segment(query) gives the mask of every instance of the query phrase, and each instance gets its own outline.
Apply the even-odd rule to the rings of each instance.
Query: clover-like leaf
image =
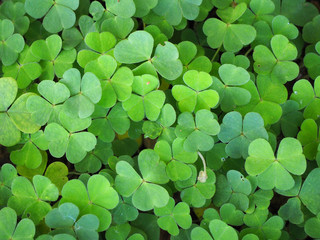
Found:
[[[261,1],[257,0],[253,0],[252,2],[251,0],[249,5],[252,12],[251,14],[250,11],[246,11],[244,15],[246,19],[247,18],[254,18],[251,20],[260,20],[264,20],[266,21],[270,19],[267,17],[274,17],[270,15],[274,12],[275,8],[275,5],[272,0],[263,0]]]
[[[114,55],[117,61],[124,63],[130,64],[133,63],[138,63],[149,59],[150,58],[152,53],[154,40],[150,34],[144,31],[135,31],[134,33],[130,34],[127,40],[120,41],[116,46],[114,51]]]
[[[161,184],[167,183],[169,181],[168,177],[166,173],[166,166],[164,162],[160,161],[160,157],[159,156],[155,151],[147,149],[144,149],[146,150],[141,151],[138,158],[138,162],[139,168],[144,180],[150,182]]]
[[[95,60],[100,56],[106,54],[110,54],[110,52],[114,47],[116,43],[116,39],[114,35],[112,33],[108,32],[104,32],[100,33],[93,31],[85,35],[85,42],[86,44],[91,50],[84,49],[78,52],[77,61],[82,68],[86,68],[84,67],[91,61]]]
[[[64,73],[63,78],[60,82],[66,85],[69,89],[72,97],[67,100],[64,104],[63,107],[67,114],[71,116],[78,116],[82,118],[90,117],[94,110],[94,104],[98,103],[101,99],[102,91],[101,84],[97,77],[92,73],[88,72],[84,74],[82,78],[81,77],[79,70],[72,68]]]
[[[306,169],[306,162],[305,157],[302,153],[302,147],[299,141],[295,139],[291,138],[285,138],[280,142],[276,159],[274,155],[273,151],[270,145],[266,140],[262,139],[257,139],[252,142],[249,146],[249,156],[246,160],[245,165],[246,171],[251,175],[258,175],[258,186],[263,189],[272,189],[275,187],[281,190],[288,190],[294,186],[294,181],[290,173],[295,175],[299,175],[303,174]]]
[[[25,3],[25,8],[27,13],[34,18],[38,19],[44,17],[43,25],[46,30],[51,33],[55,33],[59,32],[63,29],[67,29],[72,27],[75,24],[76,18],[74,11],[78,8],[79,4],[79,0],[74,0],[70,1],[62,0],[55,2],[48,0],[40,1],[42,0],[27,0]]]
[[[256,30],[251,25],[243,24],[228,24],[223,22],[216,18],[210,18],[205,21],[203,26],[203,30],[204,34],[208,37],[207,40],[208,43],[211,48],[220,48],[223,44],[223,46],[227,51],[236,52],[242,49],[246,45],[250,44],[254,40],[256,36]],[[216,34],[217,31],[220,34]]]
[[[317,26],[320,20],[320,18],[319,16],[315,16],[312,20],[311,22],[311,18],[308,24],[307,22],[303,28],[302,35],[302,36],[305,42],[310,43],[315,43],[319,41],[320,41],[319,36],[318,38],[317,33],[319,32],[319,28],[318,30]]]
[[[189,206],[193,206],[197,208],[201,207],[205,204],[206,200],[206,199],[210,199],[215,194],[216,188],[215,184],[216,180],[216,177],[214,172],[210,170],[207,169],[207,174],[208,178],[207,178],[206,182],[203,182],[197,181],[197,171],[194,166],[191,165],[192,171],[192,176],[188,179],[183,181],[179,181],[175,182],[177,187],[182,190],[180,194],[182,200],[188,204]]]
[[[134,16],[139,17],[143,17],[147,15],[151,9],[152,9],[157,5],[158,1],[159,0],[153,0],[146,2],[145,2],[142,0],[134,0],[134,2],[136,7],[136,11]]]
[[[59,190],[60,193],[61,191],[63,186],[67,181],[68,183],[68,176],[67,178],[68,173],[68,169],[66,165],[64,163],[60,162],[52,162],[47,168],[45,172],[44,176],[50,179],[52,183],[56,185]]]
[[[24,3],[20,2],[16,2],[8,1],[4,3],[3,3],[0,8],[0,16],[1,14],[3,18],[6,18],[10,20],[14,23],[15,32],[20,33],[18,34],[24,35],[28,30],[30,24],[30,20],[29,19],[25,14]]]
[[[40,59],[36,57],[31,53],[31,50],[26,44],[23,50],[20,54],[16,62],[13,64],[9,66],[3,66],[3,70],[5,78],[6,77],[11,77],[17,80],[18,88],[22,89],[26,88],[30,83],[36,79],[41,75],[42,69],[39,63],[38,63]],[[12,2],[8,2],[6,3],[10,3]]]
[[[274,35],[280,34],[283,35],[289,39],[294,39],[298,37],[299,32],[297,28],[294,24],[290,23],[288,19],[285,16],[279,15],[275,17],[274,17],[272,21],[272,27]]]
[[[177,225],[181,226],[184,229],[188,229],[191,225],[191,219],[189,206],[186,203],[182,202],[179,203],[174,206],[175,203],[173,198],[170,198],[168,204],[165,206],[161,208],[155,208],[154,211],[157,216],[159,216],[159,219],[157,221],[158,225],[163,229],[167,231],[173,236],[175,236],[179,234],[179,229]]]
[[[254,234],[260,238],[258,239],[265,238],[280,238],[281,234],[281,230],[284,226],[284,222],[282,218],[278,216],[273,216],[268,219],[268,209],[258,208],[252,213],[244,215],[244,222],[249,228],[244,229],[240,234],[242,236],[247,234],[248,233]]]
[[[166,172],[168,176],[172,181],[185,180],[191,177],[192,171],[188,163],[192,163],[196,161],[198,157],[196,152],[191,153],[184,150],[183,145],[183,139],[175,139],[172,144],[172,149],[168,142],[164,140],[158,141],[154,148],[155,152],[159,155],[162,161],[166,162]]]
[[[182,72],[182,64],[178,57],[179,57],[179,53],[177,49],[173,44],[169,42],[165,42],[165,46],[159,45],[157,46],[153,57],[151,59],[152,49],[153,51],[154,40],[151,34],[145,31],[136,31],[129,35],[128,39],[120,41],[116,46],[114,52],[115,59],[119,62],[129,64],[142,62],[148,60],[153,64],[152,67],[154,67],[160,75],[169,80],[173,80],[180,76]]]
[[[87,152],[91,151],[95,146],[97,142],[96,138],[92,133],[84,132],[70,133],[64,128],[60,125],[56,123],[51,123],[46,126],[44,133],[46,138],[49,142],[49,150],[52,156],[58,157],[62,157],[66,153],[67,160],[73,163],[78,163],[86,156]],[[83,129],[82,127],[80,130],[76,129],[79,131]],[[86,128],[86,126],[83,127]]]
[[[191,235],[191,239],[194,240],[195,240],[200,237],[201,239],[206,240],[213,240],[212,236],[203,228],[201,227],[196,227],[192,230]]]
[[[169,104],[165,104],[162,109],[159,117],[158,120],[163,127],[169,127],[173,125],[175,123],[176,119],[176,113],[173,107]]]
[[[21,134],[19,130],[11,119],[5,112],[13,102],[15,100],[17,93],[18,89],[17,82],[12,78],[0,78],[0,119],[3,124],[0,125],[0,144],[4,146],[12,146],[19,142],[21,137]]]
[[[12,182],[17,176],[17,170],[11,164],[5,163],[7,164],[3,164],[0,171],[0,207],[2,207],[7,206],[7,202],[8,200],[12,195],[11,190],[11,186]]]
[[[273,124],[277,122],[281,119],[282,113],[282,109],[280,105],[286,101],[288,96],[288,92],[285,86],[276,80],[271,79],[270,75],[262,75],[258,74],[256,81],[256,86],[251,80],[242,88],[244,88],[251,93],[251,99],[248,105],[240,106],[235,109],[243,114],[245,114],[250,111],[259,113],[262,117],[264,121],[265,125]]]
[[[112,226],[108,229],[107,230],[105,236],[106,239],[113,239],[111,238],[118,239],[127,239],[132,228],[130,224],[128,223],[123,223],[125,224],[120,224],[113,226]]]
[[[217,9],[217,14],[221,19],[224,22],[228,24],[232,23],[239,19],[245,12],[247,8],[247,5],[244,3],[240,3],[235,6],[229,7],[222,9]]]
[[[181,41],[177,46],[179,53],[179,58],[181,61],[183,65],[183,72],[182,77],[186,71],[191,70],[196,70],[200,72],[205,72],[210,73],[210,72],[212,68],[212,64],[207,56],[203,55],[197,48],[195,44],[189,41]],[[174,81],[173,84],[180,83],[178,84],[182,83],[182,81],[181,77],[180,77]]]
[[[314,5],[309,3],[304,0],[296,0],[292,1],[288,0],[284,0],[281,2],[281,6],[280,8],[280,3],[278,3],[282,14],[290,19],[291,22],[298,26],[303,26],[307,23],[311,21],[318,13],[318,11]]]
[[[180,138],[186,139],[185,140],[183,145],[185,150],[190,152],[203,151],[208,151],[213,147],[214,143],[212,136],[216,135],[220,132],[220,127],[217,121],[209,110],[203,109],[197,112],[195,116],[195,121],[191,113],[185,112],[179,115],[178,120],[178,124],[175,131],[176,135]]]
[[[299,196],[303,204],[314,214],[318,214],[320,210],[320,209],[317,203],[320,195],[319,194],[319,190],[317,187],[320,181],[320,171],[317,167],[309,173],[302,186],[300,191]]]
[[[115,133],[120,134],[125,134],[128,130],[130,126],[130,121],[127,114],[123,109],[120,104],[116,104],[111,110],[105,109],[105,111],[101,111],[101,114],[98,115],[94,114],[92,123],[88,129],[88,131],[92,133],[97,136],[98,136],[98,138],[105,142],[111,142],[113,141],[115,137]]]
[[[282,133],[283,133],[285,137],[294,137],[296,136],[303,121],[304,120],[303,115],[299,110],[299,104],[296,102],[292,100],[288,100],[288,101],[281,105],[283,111],[282,116],[280,121]]]
[[[238,67],[242,67],[242,68],[246,69],[250,66],[250,62],[248,58],[246,56],[242,55],[235,55],[234,53],[230,52],[226,52],[221,55],[221,64],[230,64],[234,65]]]
[[[11,161],[15,164],[21,166],[25,166],[30,169],[34,169],[38,167],[39,167],[42,161],[42,156],[40,150],[30,141],[28,141],[22,148],[22,149],[11,152],[10,157]]]
[[[155,207],[162,207],[168,203],[169,197],[167,190],[161,186],[155,184],[144,182],[141,185],[134,194],[132,198],[133,205],[138,209],[142,211],[147,211],[152,209]]]
[[[195,20],[199,13],[199,6],[202,2],[202,0],[197,0],[192,2],[185,0],[174,0],[172,1],[166,0],[162,1],[158,1],[158,2],[157,6],[153,9],[157,14],[162,16],[172,25],[178,25],[181,21],[183,17],[189,20]]]
[[[89,178],[86,187],[83,182],[77,179],[72,180],[67,182],[64,186],[61,193],[62,197],[60,204],[68,202],[75,204],[79,208],[80,212],[80,216],[87,214],[92,214],[97,216],[99,220],[99,225],[98,232],[104,231],[108,228],[111,223],[111,214],[107,209],[114,209],[119,202],[119,198],[117,193],[110,185],[108,179],[101,175],[94,175]]]
[[[129,18],[133,16],[136,10],[135,4],[133,0],[126,0],[122,1],[112,0],[105,0],[107,6],[110,12],[114,14],[125,18]]]
[[[39,93],[51,103],[55,105],[63,102],[69,98],[70,96],[70,92],[69,90],[64,84],[57,82],[46,80],[43,81],[42,80],[38,86],[38,89]]]
[[[98,235],[97,230],[99,226],[99,221],[97,217],[92,214],[88,214],[84,215],[78,219],[79,213],[79,208],[72,203],[63,203],[59,207],[52,210],[46,215],[45,219],[46,225],[55,230],[52,231],[53,233],[61,231],[61,230],[66,231],[66,229],[71,230],[72,235],[76,235],[78,239],[85,239],[88,237],[91,239],[98,239]]]
[[[236,209],[236,208],[233,204],[229,203],[225,203],[227,204],[222,205],[220,209],[220,214],[223,221],[228,224],[236,226],[239,226],[243,224],[243,217],[244,215],[242,211]]]
[[[211,233],[215,240],[225,240],[229,239],[236,240],[239,238],[235,229],[229,226],[224,222],[218,219],[217,219],[210,221],[209,228]]]
[[[207,240],[211,240],[215,239],[224,240],[230,239],[231,240],[239,240],[238,235],[235,229],[230,226],[229,226],[224,222],[219,219],[212,219],[209,224],[209,228],[211,235],[203,228],[199,227],[194,228],[191,233],[191,240],[195,240],[199,237],[201,237],[201,239]]]
[[[134,20],[133,22],[132,18],[126,18],[119,16],[113,16],[111,17],[106,19],[102,22],[101,26],[101,30],[104,31],[110,32],[116,37],[120,39],[124,39],[131,32],[134,27]]]
[[[302,79],[296,82],[293,87],[293,92],[290,98],[295,101],[298,102],[300,109],[301,109],[305,108],[303,114],[304,118],[306,119],[310,118],[315,120],[317,119],[319,114],[320,114],[319,110],[320,100],[319,98],[320,94],[320,76],[315,79],[314,85],[314,89],[312,86],[310,82],[304,79]]]
[[[317,217],[313,217],[309,219],[305,222],[304,229],[304,230],[308,235],[309,236],[313,238],[318,238],[320,235],[319,228],[320,224],[319,215],[318,213]]]
[[[186,111],[191,112],[195,111],[196,112],[201,109],[206,109],[210,110],[212,108],[216,106],[219,100],[219,96],[217,92],[211,89],[207,89],[212,85],[212,78],[208,73],[204,72],[199,72],[195,70],[188,70],[183,76],[183,80],[188,87],[181,85],[175,85],[172,90],[172,94],[174,98],[178,101],[178,104],[180,111],[184,112]]]
[[[312,119],[305,119],[301,125],[300,129],[301,129],[299,133],[298,134],[297,138],[301,143],[303,147],[303,152],[307,159],[312,160],[316,159],[317,149],[320,141],[319,136],[319,132],[317,123]]]
[[[316,53],[314,52],[310,52],[306,54],[303,60],[304,61],[304,65],[307,67],[308,71],[308,73],[312,79],[316,79],[320,74],[318,67],[320,63],[320,58],[319,54],[320,50],[320,42],[317,42],[315,46]]]
[[[249,195],[251,192],[252,188],[251,184],[248,179],[247,179],[239,172],[235,170],[229,170],[226,177],[223,175],[218,175],[217,180],[217,188],[215,196],[213,198],[214,205],[221,206],[226,203],[231,203],[238,209],[243,211],[247,211],[249,207]]]
[[[91,72],[95,74],[100,80],[101,78],[102,94],[101,99],[98,104],[104,107],[111,107],[115,104],[117,100],[121,101],[125,101],[130,97],[132,90],[133,76],[132,72],[129,68],[125,67],[121,67],[116,71],[117,64],[113,57],[107,55],[103,55],[97,59],[88,63],[85,68],[85,72]]]
[[[17,222],[17,215],[15,211],[11,208],[9,207],[5,207],[0,210],[0,235],[1,239],[6,240],[12,239],[13,240],[24,239],[29,240],[34,239],[35,231],[35,226],[32,220],[25,218],[18,222],[18,225]]]
[[[14,63],[18,58],[19,54],[23,51],[25,44],[24,38],[19,34],[17,33],[14,34],[14,27],[13,23],[9,20],[7,19],[3,19],[5,20],[0,20],[0,38],[1,42],[0,43],[0,58],[4,66],[8,66]]]
[[[134,77],[133,85],[132,86],[133,92],[138,94],[132,94],[126,101],[122,102],[123,109],[127,111],[128,115],[133,121],[138,122],[142,120],[145,117],[152,121],[156,120],[160,114],[160,112],[165,100],[165,95],[163,91],[157,90],[153,90],[159,86],[159,80],[155,77],[149,74],[145,74],[143,75]]]
[[[123,197],[123,201],[120,200],[119,205],[118,203],[117,207],[112,210],[112,214],[114,222],[120,225],[125,223],[128,221],[133,221],[138,217],[139,213],[137,209],[133,206],[131,198],[127,198]]]
[[[39,40],[34,42],[31,46],[31,50],[33,55],[43,60],[54,60],[58,55],[61,50],[62,45],[62,41],[60,37],[57,35],[52,35],[45,40]]]
[[[42,68],[42,72],[40,78],[42,80],[53,80],[55,75],[62,77],[64,72],[73,66],[73,61],[74,63],[76,57],[76,53],[75,49],[65,50],[61,51],[62,47],[62,40],[60,36],[54,34],[43,40],[41,39],[33,42],[30,48],[31,53],[37,58],[41,60],[40,64]]]
[[[25,133],[34,133],[36,132],[40,129],[41,125],[34,121],[32,117],[32,113],[25,110],[28,108],[26,107],[29,97],[33,97],[36,94],[29,92],[22,95],[15,101],[7,112],[11,120],[19,130]],[[8,128],[12,131],[13,129]]]
[[[132,196],[132,202],[135,207],[140,210],[145,211],[151,210],[155,207],[161,207],[165,206],[168,202],[169,198],[168,192],[162,187],[156,184],[147,182],[142,179],[132,167],[130,164],[124,161],[117,162],[116,170],[118,174],[115,180],[115,186],[117,190],[122,196],[127,197]],[[160,176],[158,178],[155,174],[149,176],[145,176],[150,179],[156,181],[164,178]],[[163,176],[163,172],[159,174]],[[141,165],[142,169],[145,167]],[[129,181],[130,184],[128,184],[128,179]]]
[[[75,164],[75,168],[78,172],[82,172],[82,173],[86,172],[91,173],[95,173],[100,170],[103,164],[106,165],[108,161],[109,157],[113,156],[113,152],[111,143],[106,143],[98,139],[97,144],[94,149],[94,150],[88,153],[84,159],[80,162]]]
[[[169,42],[165,42],[165,46],[159,45],[157,46],[155,50],[154,56],[151,60],[155,68],[160,75],[169,80],[174,80],[180,76],[182,72],[182,64],[180,60],[179,59],[179,53],[176,47],[176,46]]]
[[[276,80],[282,83],[285,83],[294,79],[298,76],[299,68],[297,64],[291,61],[296,59],[298,53],[296,48],[285,36],[281,35],[276,35],[271,39],[271,43],[272,53],[266,46],[260,45],[255,47],[253,57],[255,61],[254,66],[254,70],[259,74],[271,74],[271,78]]]
[[[8,200],[8,206],[14,209],[17,213],[17,215],[24,217],[29,217],[36,225],[40,222],[51,209],[49,202],[58,200],[59,192],[56,186],[46,177],[39,175],[35,175],[32,180],[32,184],[26,177],[18,177],[13,180],[11,188],[13,196]]]
[[[115,181],[115,185],[116,189],[122,196],[127,197],[131,196],[141,184],[142,183],[142,179],[132,167],[130,164],[124,161],[117,162],[116,169],[118,176],[117,174]]]
[[[237,106],[248,104],[251,98],[251,93],[246,89],[239,87],[245,84],[250,80],[250,76],[248,72],[244,69],[231,64],[224,64],[220,66],[218,71],[222,82],[218,78],[213,77],[213,84],[211,88],[215,89],[219,93],[220,99],[220,105],[223,111],[230,111]]]
[[[301,210],[301,202],[299,198],[290,198],[287,202],[287,203],[282,206],[281,207],[278,212],[279,212],[279,216],[281,216],[284,220],[288,220],[292,223],[295,224],[299,224],[303,222],[304,220],[304,216],[302,211]]]
[[[18,165],[17,168],[18,174],[29,179],[30,180],[36,175],[42,175],[47,167],[48,157],[47,153],[44,151],[40,151],[41,157],[41,163],[37,168],[31,169],[25,166]],[[32,134],[35,135],[37,134]]]
[[[221,129],[218,135],[219,139],[224,143],[228,143],[225,150],[228,155],[233,158],[239,158],[241,157],[246,158],[248,155],[248,147],[251,141],[255,139],[260,138],[268,139],[268,134],[264,127],[264,122],[261,116],[257,113],[253,113],[253,112],[246,114],[243,120],[241,114],[237,112],[231,112],[226,114],[221,125]]]

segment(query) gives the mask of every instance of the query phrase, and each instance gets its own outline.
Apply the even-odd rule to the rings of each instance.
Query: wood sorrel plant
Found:
[[[141,240],[146,239],[197,240],[320,239],[320,136],[319,132],[320,100],[320,18],[317,1],[293,0],[26,0],[3,0],[0,6],[0,145],[8,154],[2,156],[0,170],[0,239],[73,240]]]

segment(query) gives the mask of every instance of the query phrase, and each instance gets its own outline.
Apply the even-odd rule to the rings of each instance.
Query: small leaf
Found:
[[[127,40],[123,40],[118,43],[115,48],[114,53],[116,60],[122,63],[130,64],[135,63],[141,62],[149,59],[151,56],[153,45],[154,40],[150,34],[144,31],[135,31],[134,33],[130,34]]]

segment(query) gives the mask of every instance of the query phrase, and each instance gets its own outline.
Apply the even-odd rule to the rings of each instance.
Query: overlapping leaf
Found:
[[[268,134],[264,127],[264,123],[262,117],[257,113],[252,112],[245,115],[243,121],[241,114],[237,112],[231,112],[226,114],[221,125],[221,129],[218,135],[219,139],[224,143],[228,143],[225,150],[228,155],[233,158],[246,158],[248,155],[248,147],[251,141],[255,139],[260,138],[268,139]]]
[[[41,60],[40,64],[42,68],[42,72],[40,76],[40,80],[53,80],[55,76],[62,77],[65,71],[71,68],[76,58],[76,51],[74,48],[67,50],[62,50],[62,40],[60,36],[53,34],[48,37],[44,40],[38,40],[32,43],[30,50],[33,55],[37,58]]]
[[[213,83],[211,88],[215,90],[219,93],[220,101],[220,106],[222,110],[227,112],[232,110],[236,108],[236,106],[246,105],[251,100],[251,95],[249,91],[240,87],[250,81],[250,76],[248,72],[244,69],[231,64],[224,64],[219,67],[218,73],[222,81],[215,77],[213,77]]]
[[[259,74],[270,74],[272,79],[276,80],[283,84],[294,79],[298,76],[299,72],[299,66],[292,61],[296,59],[298,53],[296,48],[285,36],[281,35],[275,35],[271,40],[271,45],[272,53],[265,45],[260,45],[256,46],[254,50],[253,57],[255,61],[254,66],[254,70]]]
[[[267,190],[275,187],[281,190],[288,190],[294,186],[294,181],[291,174],[300,175],[304,173],[306,169],[306,161],[305,157],[302,153],[302,147],[299,141],[293,138],[285,138],[280,142],[276,159],[270,145],[265,139],[255,139],[249,146],[249,156],[246,160],[245,165],[246,171],[251,175],[258,176],[258,186],[263,189]]]
[[[178,226],[179,226],[184,229],[188,229],[191,225],[192,221],[190,214],[190,210],[188,205],[186,203],[182,202],[179,203],[175,205],[174,199],[170,198],[167,205],[161,208],[155,208],[154,211],[157,216],[159,216],[157,222],[160,227],[161,228],[167,231],[173,236],[175,236],[179,234],[179,230]]]
[[[178,124],[175,130],[177,137],[184,139],[183,146],[185,150],[189,152],[204,151],[209,151],[213,147],[214,143],[212,136],[216,135],[220,132],[220,127],[217,121],[209,110],[203,109],[196,113],[194,118],[192,114],[188,112],[185,112],[179,115],[178,120]]]
[[[81,180],[75,179],[67,182],[64,186],[61,193],[62,197],[60,201],[60,205],[68,202],[72,203],[78,207],[80,211],[80,216],[84,217],[85,214],[91,214],[96,215],[99,220],[99,225],[97,231],[100,232],[106,230],[110,226],[111,222],[111,214],[108,210],[115,208],[119,202],[119,198],[117,193],[110,185],[108,179],[101,175],[92,175],[88,180],[86,186]],[[85,220],[90,222],[90,219],[83,220],[85,224]],[[92,230],[96,230],[93,226]]]
[[[128,115],[132,120],[136,122],[140,121],[146,117],[148,120],[155,121],[159,117],[161,109],[164,104],[165,100],[165,96],[164,92],[159,90],[155,90],[159,85],[159,80],[152,75],[148,74],[143,75],[134,77],[132,89],[135,94],[132,94],[129,99],[128,99],[122,103],[122,106],[125,111],[127,111]]]
[[[159,44],[156,48],[153,57],[151,57],[153,49],[154,41],[152,35],[145,31],[136,31],[129,35],[128,39],[120,41],[116,46],[114,52],[115,59],[119,62],[128,64],[144,62],[145,61],[149,61],[153,64],[150,67],[154,68],[160,75],[169,80],[173,80],[180,76],[182,72],[182,64],[179,58],[179,53],[177,49],[173,44],[169,42],[165,42],[164,46]]]
[[[17,215],[23,218],[28,217],[37,225],[45,216],[52,208],[48,202],[52,202],[57,200],[59,195],[58,188],[46,177],[39,175],[35,175],[32,180],[32,184],[26,177],[16,177],[13,181],[11,187],[12,192],[13,196],[11,196],[8,202],[8,206],[12,208],[16,211]]]
[[[4,66],[8,66],[14,63],[18,58],[19,54],[23,51],[25,44],[24,38],[19,34],[18,33],[14,33],[14,25],[10,20],[6,19],[2,20],[0,20],[0,52],[0,57],[1,61]]]
[[[17,223],[17,215],[15,211],[11,208],[10,207],[6,207],[0,210],[0,235],[1,239],[7,240],[11,239],[13,240],[24,239],[29,240],[34,239],[35,232],[35,225],[30,219],[26,218],[23,219]]]
[[[79,0],[70,0],[72,1],[65,0],[61,0],[56,2],[49,0],[25,0],[25,7],[26,11],[32,18],[38,19],[44,17],[43,21],[43,25],[46,30],[51,33],[56,33],[62,31],[60,30],[71,28],[75,24],[76,18],[74,11],[78,8],[79,4]]]
[[[205,109],[209,110],[217,105],[219,98],[217,91],[208,88],[212,85],[212,78],[208,73],[204,72],[199,72],[195,70],[188,70],[183,76],[183,81],[188,86],[180,85],[175,85],[172,90],[172,94],[174,98],[178,101],[178,105],[181,112],[196,112],[201,109]]]

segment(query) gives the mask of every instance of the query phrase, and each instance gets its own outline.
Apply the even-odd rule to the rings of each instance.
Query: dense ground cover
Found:
[[[197,240],[315,239],[320,238],[320,168],[319,122],[320,112],[320,18],[317,1],[293,0],[88,0],[4,0],[0,7],[0,239],[70,240],[75,239],[139,240],[148,239]]]

